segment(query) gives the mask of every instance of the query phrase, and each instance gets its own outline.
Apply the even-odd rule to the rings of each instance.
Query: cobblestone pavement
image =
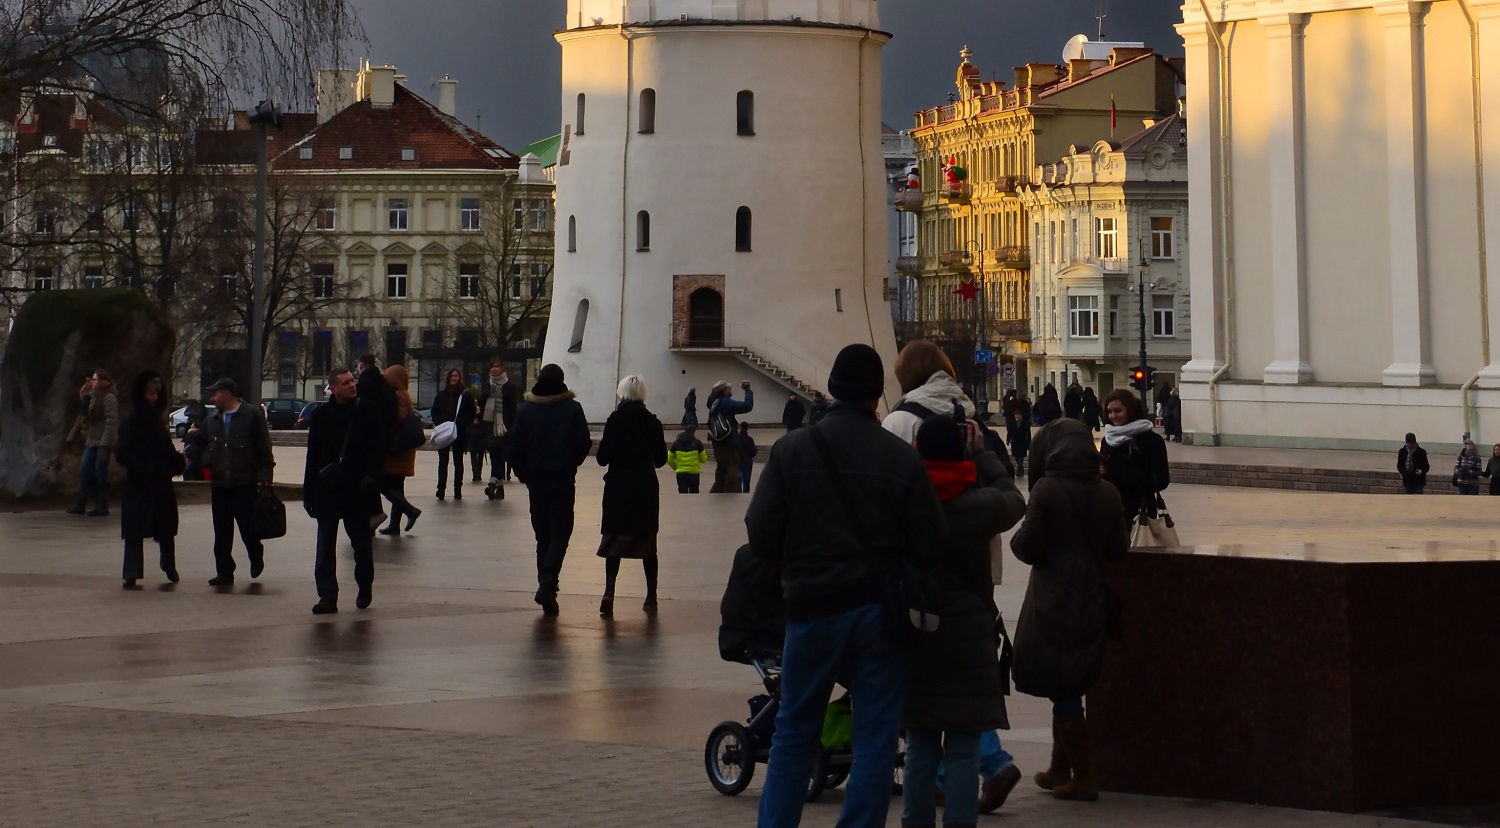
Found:
[[[744,496],[678,496],[663,474],[662,607],[654,618],[640,611],[640,572],[626,564],[613,622],[595,612],[604,569],[595,556],[601,475],[590,465],[580,477],[578,530],[563,575],[562,617],[545,621],[530,600],[535,578],[524,489],[514,486],[505,502],[433,500],[431,467],[407,487],[425,513],[411,535],[378,540],[374,607],[311,617],[311,522],[292,504],[290,535],[268,545],[266,575],[219,592],[205,585],[212,572],[207,506],[184,507],[179,547],[180,584],[168,588],[150,571],[141,592],[120,591],[118,523],[37,511],[0,514],[0,826],[164,825],[325,825],[688,826],[753,824],[759,781],[736,799],[711,790],[703,771],[702,742],[715,722],[744,717],[745,699],[759,688],[752,670],[716,658],[717,604],[733,548],[743,539]],[[1347,546],[1433,542],[1487,544],[1492,521],[1483,498],[1402,499],[1185,487],[1169,492],[1186,542],[1301,543],[1310,537]],[[1500,814],[1480,809],[1394,816],[1309,813],[1241,805],[1110,795],[1095,805],[1057,803],[1026,781],[988,825],[1091,826],[1293,826],[1351,828],[1432,824],[1500,825]],[[1048,703],[1015,696],[1006,743],[1028,774],[1046,762]],[[1027,569],[1012,559],[998,599],[1011,618],[1018,611]],[[807,808],[804,825],[833,825],[842,793],[835,789]],[[292,450],[277,449],[285,471],[301,460]],[[898,801],[888,824],[899,825]]]

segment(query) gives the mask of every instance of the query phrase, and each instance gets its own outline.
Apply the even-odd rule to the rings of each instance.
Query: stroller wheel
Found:
[[[899,795],[903,792],[904,776],[904,768],[906,741],[904,729],[898,737],[896,761],[894,767],[892,791],[894,795]]]
[[[850,771],[850,766],[834,767],[829,769],[826,776],[825,788],[836,788],[843,784],[848,778]]]
[[[815,752],[812,773],[809,780],[809,787],[804,802],[815,802],[825,790],[829,773],[827,751],[820,745]]]
[[[722,722],[711,731],[705,747],[705,767],[710,782],[719,793],[728,796],[738,795],[746,789],[753,777],[755,764],[753,738],[744,726],[736,722]]]

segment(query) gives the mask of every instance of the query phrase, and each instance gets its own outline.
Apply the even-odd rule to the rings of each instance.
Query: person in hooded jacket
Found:
[[[185,469],[186,459],[176,448],[166,428],[167,403],[162,376],[156,371],[144,371],[135,378],[131,387],[131,411],[123,420],[114,450],[114,457],[127,472],[121,503],[121,536],[124,542],[123,588],[140,589],[136,582],[144,576],[144,540],[155,539],[159,549],[159,565],[169,582],[176,583],[180,580],[175,563],[175,539],[179,523],[173,478]]]
[[[903,394],[901,403],[882,420],[882,426],[909,444],[913,444],[919,427],[924,420],[933,416],[940,416],[952,423],[961,418],[966,419],[974,417],[975,406],[957,383],[952,363],[937,345],[927,340],[914,340],[906,345],[897,356],[894,372]]]
[[[991,580],[990,540],[1022,519],[1026,505],[1007,467],[994,452],[985,449],[979,425],[971,420],[962,427],[943,417],[929,417],[918,429],[916,443],[947,520],[949,535],[941,567],[932,573],[944,590],[944,614],[936,631],[911,652],[908,690],[903,719],[907,731],[902,826],[935,826],[935,798],[939,761],[943,764],[945,801],[944,826],[974,826],[978,813],[997,809],[1022,776],[1011,760],[987,782],[983,798],[979,790],[981,736],[1008,726],[998,655],[997,609]]]
[[[696,412],[697,399],[696,388],[690,387],[684,399],[683,405],[684,409],[684,413],[680,424],[685,428],[690,426],[695,427],[699,424],[698,416]]]
[[[1063,411],[1055,387],[1049,383],[1044,388],[1042,393],[1034,404],[1034,421],[1037,426],[1045,425],[1063,416]]]
[[[1063,400],[1064,415],[1072,419],[1082,419],[1084,406],[1084,390],[1075,375],[1067,388]]]
[[[1094,801],[1098,796],[1083,700],[1101,671],[1108,629],[1109,599],[1104,562],[1124,555],[1128,541],[1121,528],[1125,514],[1118,490],[1100,478],[1100,457],[1087,426],[1076,420],[1060,419],[1041,429],[1035,436],[1029,457],[1030,493],[1025,518],[1011,541],[1012,552],[1032,568],[1016,630],[1012,673],[1017,691],[1053,701],[1053,746],[1049,769],[1034,776],[1038,785],[1060,799]]]
[[[1102,408],[1098,397],[1092,387],[1086,387],[1083,391],[1081,420],[1089,427],[1091,432],[1096,432],[1100,430],[1102,423]]]
[[[555,616],[560,612],[557,600],[559,576],[574,526],[577,468],[586,460],[593,443],[583,409],[565,383],[562,368],[550,363],[541,368],[535,383],[518,411],[508,438],[508,461],[517,478],[526,486],[529,494],[531,522],[536,539],[538,586],[534,599],[547,616]]]
[[[643,377],[631,375],[622,379],[617,387],[617,408],[607,419],[596,456],[599,465],[608,468],[604,480],[601,528],[602,539],[597,554],[606,561],[605,590],[599,610],[601,616],[612,616],[615,587],[622,558],[639,559],[643,562],[647,593],[643,607],[648,613],[657,609],[657,534],[659,530],[660,495],[656,470],[668,464],[661,421],[645,406],[646,386]]]
[[[379,530],[380,535],[398,536],[402,533],[401,518],[405,518],[405,530],[409,532],[423,511],[409,502],[404,492],[405,479],[415,476],[415,460],[417,448],[396,451],[388,451],[383,461],[380,479],[381,494],[391,503],[390,523],[384,528]],[[392,434],[399,429],[409,416],[414,416],[414,404],[409,392],[409,372],[403,365],[394,364],[387,367],[382,374],[393,390],[396,403],[395,408],[387,429]]]
[[[110,457],[117,438],[119,425],[118,400],[113,380],[106,370],[100,368],[87,378],[79,392],[80,404],[86,426],[85,448],[80,463],[80,486],[77,500],[67,513],[95,517],[108,515]],[[95,496],[95,507],[86,511],[90,494]]]
[[[675,473],[678,486],[678,492],[682,494],[695,494],[700,493],[702,465],[707,462],[707,452],[701,440],[696,437],[696,426],[686,425],[674,441],[668,452],[668,463]]]
[[[435,427],[447,422],[453,422],[456,427],[456,437],[453,443],[438,450],[439,459],[436,497],[439,501],[444,499],[449,474],[450,460],[453,468],[453,496],[455,500],[462,500],[462,484],[464,480],[464,456],[468,449],[469,433],[475,418],[475,406],[459,368],[455,367],[446,372],[443,388],[438,392],[431,409],[432,420]]]
[[[1170,473],[1165,442],[1154,430],[1154,422],[1144,417],[1138,396],[1122,388],[1111,391],[1105,398],[1105,413],[1108,420],[1100,453],[1104,466],[1104,479],[1118,488],[1124,508],[1127,525],[1133,525],[1139,516],[1156,517],[1158,494],[1170,485]]]

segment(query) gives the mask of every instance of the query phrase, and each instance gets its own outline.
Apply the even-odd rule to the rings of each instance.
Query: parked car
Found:
[[[419,417],[423,428],[427,430],[434,428],[434,424],[431,415],[431,408],[417,409],[414,411]]]
[[[185,438],[187,433],[190,428],[197,425],[217,412],[216,406],[210,405],[203,405],[201,414],[194,410],[196,406],[189,405],[178,408],[169,414],[169,421],[172,432],[179,440]]]
[[[297,417],[293,428],[300,430],[306,430],[309,426],[312,415],[319,408],[327,403],[323,401],[315,401],[306,404],[301,410]]]
[[[273,430],[280,429],[291,429],[296,427],[300,414],[307,405],[307,401],[295,399],[272,399],[265,402],[268,427]]]

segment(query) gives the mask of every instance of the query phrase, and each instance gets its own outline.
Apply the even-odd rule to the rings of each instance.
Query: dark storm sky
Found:
[[[415,92],[436,100],[436,80],[447,73],[459,80],[459,117],[513,150],[558,131],[560,48],[551,35],[563,23],[565,0],[352,0],[360,12],[370,42],[370,61],[396,64]],[[1011,66],[1027,62],[1059,62],[1064,42],[1074,34],[1095,35],[1098,0],[885,0],[881,4],[882,27],[896,36],[884,53],[884,117],[893,127],[908,128],[914,111],[944,102],[952,86],[960,48],[969,45],[985,78],[1009,79]],[[1177,0],[1109,0],[1105,32],[1109,40],[1141,40],[1170,56],[1182,56],[1182,45],[1171,26],[1181,18]]]

